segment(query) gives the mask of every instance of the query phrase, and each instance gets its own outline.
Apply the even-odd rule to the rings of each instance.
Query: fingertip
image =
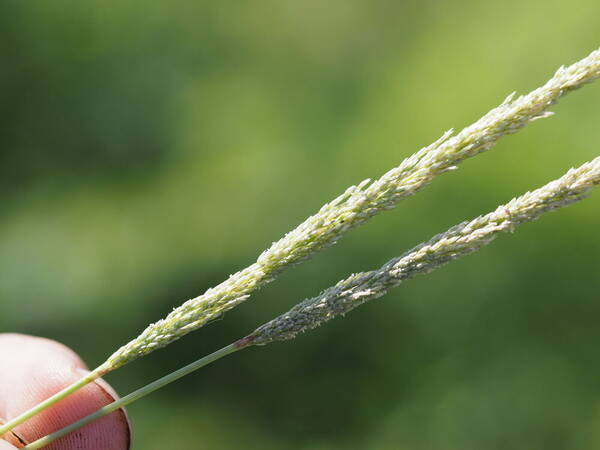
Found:
[[[57,342],[42,338],[11,334],[0,334],[0,418],[6,420],[13,418],[88,374],[85,364],[72,350]],[[86,416],[118,398],[116,394],[104,380],[97,380],[65,399],[22,424],[13,430],[22,442],[31,442]],[[127,450],[130,446],[131,431],[128,419],[124,411],[119,410],[60,439],[46,447],[49,450],[83,449],[87,450]],[[22,448],[20,442],[10,442],[17,447],[0,447],[1,448]]]
[[[29,409],[62,389],[79,377],[77,371],[86,367],[77,354],[64,345],[49,339],[10,333],[0,334],[0,419],[9,419]]]
[[[0,352],[2,356],[2,362],[10,359],[14,359],[22,364],[30,360],[43,361],[48,359],[57,360],[63,365],[68,365],[74,368],[80,368],[87,369],[86,365],[76,352],[65,345],[57,341],[47,338],[15,333],[0,333]]]

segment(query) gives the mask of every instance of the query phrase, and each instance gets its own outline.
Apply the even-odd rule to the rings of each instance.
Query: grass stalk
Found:
[[[70,425],[37,440],[25,446],[24,450],[32,450],[41,448],[68,434],[73,431],[105,416],[179,379],[186,375],[219,359],[245,347],[236,343],[234,343],[212,353],[141,388],[120,399],[115,401],[78,421]]]
[[[262,253],[254,264],[232,275],[228,279],[200,296],[187,301],[173,311],[165,318],[147,327],[139,336],[117,350],[98,368],[92,372],[97,378],[170,343],[217,318],[227,311],[248,299],[252,292],[274,279],[281,271],[308,258],[325,247],[335,244],[346,232],[366,222],[381,211],[392,209],[401,200],[418,192],[439,175],[453,169],[462,161],[488,150],[502,137],[516,132],[532,121],[552,115],[547,109],[566,94],[600,77],[600,48],[568,67],[560,67],[551,79],[542,86],[518,98],[511,94],[503,103],[457,134],[449,131],[432,144],[418,151],[374,182],[367,180],[349,188],[340,196],[322,208]],[[0,427],[0,436],[90,382],[89,376]]]
[[[275,341],[292,339],[301,333],[319,326],[336,317],[343,315],[366,302],[382,296],[390,289],[419,274],[426,274],[456,259],[476,251],[493,241],[498,234],[514,230],[516,226],[535,220],[546,212],[567,206],[584,198],[592,188],[600,184],[600,156],[575,169],[570,169],[565,175],[532,192],[528,192],[487,214],[457,225],[410,250],[373,271],[355,274],[324,291],[320,295],[303,301],[290,310],[256,329],[253,333],[150,384],[110,404],[77,422],[23,447],[30,450],[38,449],[93,421],[105,416],[192,372],[236,351],[256,345],[265,345]]]
[[[77,381],[30,409],[0,426],[0,436],[6,433],[22,423],[65,398],[99,378],[104,374],[101,366],[84,377]]]

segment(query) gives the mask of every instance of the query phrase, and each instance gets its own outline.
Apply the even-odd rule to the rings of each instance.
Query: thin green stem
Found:
[[[100,367],[91,372],[86,376],[70,385],[52,396],[4,424],[0,426],[0,437],[22,423],[48,408],[102,376],[106,373],[106,372],[101,365]]]
[[[25,450],[32,450],[41,448],[77,429],[107,415],[177,380],[182,377],[219,359],[227,355],[252,345],[250,342],[243,341],[239,341],[225,347],[157,380],[110,404],[74,423],[53,433],[39,439],[31,443],[24,447]]]

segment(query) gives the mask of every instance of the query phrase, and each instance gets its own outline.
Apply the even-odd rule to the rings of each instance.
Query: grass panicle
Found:
[[[225,281],[201,295],[186,302],[172,312],[165,318],[147,327],[138,337],[115,352],[106,362],[105,367],[112,370],[166,345],[213,320],[247,299],[251,292],[270,281],[285,268],[308,258],[320,250],[337,242],[347,231],[364,223],[379,212],[393,208],[400,200],[414,194],[427,185],[437,176],[456,167],[458,163],[489,149],[503,136],[514,133],[530,122],[550,115],[548,108],[564,95],[600,77],[600,48],[585,58],[568,67],[560,67],[548,82],[526,95],[515,98],[513,93],[499,106],[493,109],[476,122],[455,135],[449,130],[439,140],[415,153],[374,182],[367,180],[346,190],[342,195],[326,205],[262,253],[254,264],[232,275]]]

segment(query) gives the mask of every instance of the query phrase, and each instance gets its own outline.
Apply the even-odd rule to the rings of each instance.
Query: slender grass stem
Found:
[[[223,348],[157,380],[106,406],[78,421],[53,433],[39,439],[31,443],[24,447],[25,450],[32,450],[41,448],[79,428],[84,426],[113,412],[177,380],[182,377],[223,357],[249,346],[249,344],[236,342]]]
[[[70,385],[29,410],[0,426],[0,436],[6,433],[27,420],[44,410],[48,408],[99,378],[104,374],[101,366],[88,374],[88,375]]]

